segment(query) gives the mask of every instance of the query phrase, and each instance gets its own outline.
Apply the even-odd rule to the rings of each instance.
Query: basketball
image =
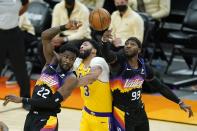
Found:
[[[89,19],[90,26],[95,30],[98,31],[102,31],[108,28],[111,22],[111,16],[109,12],[103,8],[99,8],[97,9],[96,9],[90,12]]]

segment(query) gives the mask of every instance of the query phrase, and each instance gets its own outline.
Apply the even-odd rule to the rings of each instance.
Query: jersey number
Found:
[[[45,96],[49,95],[50,91],[50,90],[43,87],[37,92],[37,95],[43,97],[44,98],[48,98]]]
[[[89,92],[89,88],[86,84],[84,87],[85,93],[84,94],[85,96],[89,96],[90,95]]]
[[[132,92],[132,100],[131,98],[132,101],[137,100],[139,99],[141,95],[141,91],[139,90],[140,91]]]

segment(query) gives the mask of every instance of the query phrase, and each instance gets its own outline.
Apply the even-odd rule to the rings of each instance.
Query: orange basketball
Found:
[[[111,16],[109,12],[103,8],[99,8],[97,9],[96,9],[90,12],[89,19],[90,26],[95,30],[100,31],[102,31],[108,28],[111,22]]]

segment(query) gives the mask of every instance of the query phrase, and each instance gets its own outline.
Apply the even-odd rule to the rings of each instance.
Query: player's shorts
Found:
[[[56,114],[51,115],[49,114],[35,112],[31,112],[27,115],[24,128],[24,131],[58,131],[58,120]]]
[[[113,125],[115,130],[118,131],[125,131],[125,112],[114,106],[113,109]]]
[[[123,111],[117,107],[115,106],[113,106],[113,126],[115,127],[113,127],[115,131],[127,131],[125,130],[131,131],[135,130],[136,131],[148,131],[149,129],[148,119],[146,113],[144,109],[144,105],[142,105],[137,108],[132,110],[131,108],[130,110],[125,112],[126,111]]]
[[[90,110],[86,107],[84,107],[84,109],[82,111],[82,116],[80,124],[80,131],[112,131],[112,114],[111,112],[107,113],[95,112]]]

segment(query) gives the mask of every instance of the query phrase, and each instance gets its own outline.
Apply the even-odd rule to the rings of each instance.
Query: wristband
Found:
[[[22,98],[22,103],[25,104],[29,104],[29,98]]]
[[[64,26],[66,25],[61,25],[60,27],[60,31],[64,31],[68,29]]]
[[[179,105],[183,103],[184,102],[180,100],[179,104],[178,102]]]

